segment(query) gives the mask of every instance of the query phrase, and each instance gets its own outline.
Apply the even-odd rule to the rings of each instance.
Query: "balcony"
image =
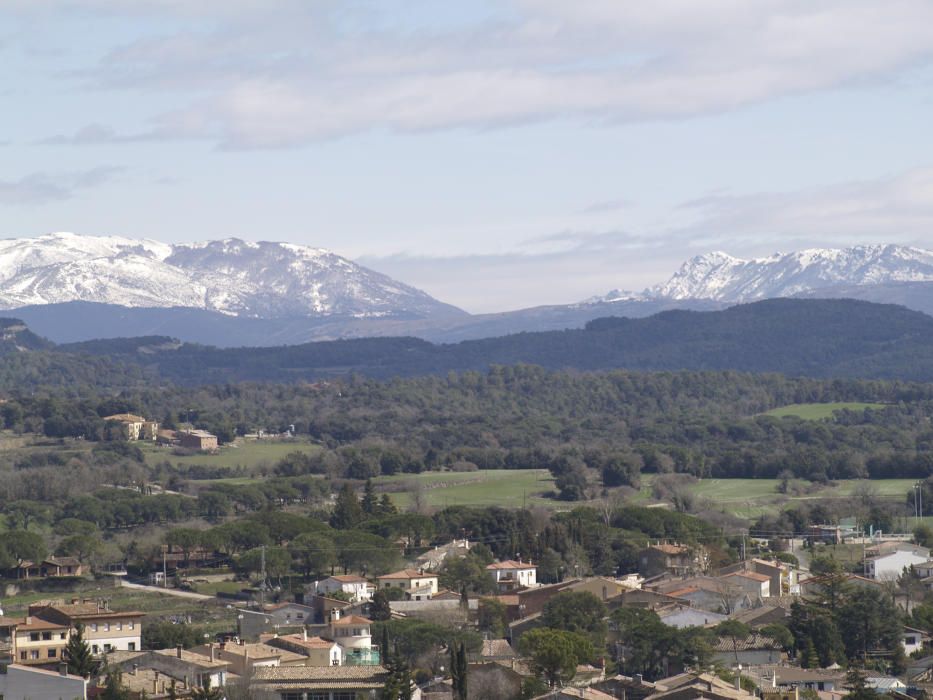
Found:
[[[367,650],[361,649],[355,649],[346,654],[344,658],[344,664],[348,666],[372,666],[380,664],[380,654],[377,649],[372,648]]]

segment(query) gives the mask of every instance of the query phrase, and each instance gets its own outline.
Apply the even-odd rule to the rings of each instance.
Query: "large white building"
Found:
[[[895,580],[901,576],[905,568],[925,564],[929,558],[928,550],[918,547],[902,549],[868,559],[865,564],[866,568],[865,575],[876,580]]]
[[[536,576],[537,567],[530,562],[507,560],[488,565],[486,569],[493,578],[500,592],[504,592],[522,588],[533,587],[537,585]]]
[[[356,603],[370,600],[372,596],[373,586],[362,576],[349,574],[351,575],[334,575],[315,583],[315,593],[326,596],[339,592],[347,595],[351,602]]]

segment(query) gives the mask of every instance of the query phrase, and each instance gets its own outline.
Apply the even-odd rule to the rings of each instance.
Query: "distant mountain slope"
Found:
[[[413,338],[373,338],[314,343],[278,348],[219,349],[188,345],[160,350],[151,339],[145,339],[145,352],[126,340],[118,347],[104,341],[76,346],[74,350],[107,355],[154,369],[165,379],[189,383],[207,383],[245,380],[296,381],[357,373],[378,377],[442,374],[452,370],[484,370],[493,365],[529,363],[551,368],[587,370],[621,368],[643,370],[722,369],[820,377],[898,378],[933,382],[933,318],[900,307],[848,300],[782,300],[765,301],[714,312],[667,311],[645,319],[610,318],[592,321],[585,329],[518,334],[439,346]]]
[[[667,282],[649,289],[642,298],[689,299],[707,299],[735,303],[803,294],[817,294],[821,289],[841,286],[863,287],[902,282],[933,282],[933,251],[897,245],[877,245],[835,249],[808,249],[785,254],[778,253],[766,258],[743,260],[718,251],[688,260]]]
[[[325,250],[286,243],[250,242],[234,239],[193,244],[169,245],[149,240],[56,233],[37,237],[0,241],[0,307],[10,309],[26,306],[81,301],[135,307],[184,307],[246,317],[269,318],[334,316],[419,318],[435,315],[463,315],[461,310],[438,301],[423,292]]]

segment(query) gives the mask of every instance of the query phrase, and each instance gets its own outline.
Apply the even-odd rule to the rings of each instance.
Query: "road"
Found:
[[[213,596],[175,589],[132,583],[123,579],[121,582],[122,587],[154,593],[164,594],[193,600],[206,601],[216,601],[217,599]]]

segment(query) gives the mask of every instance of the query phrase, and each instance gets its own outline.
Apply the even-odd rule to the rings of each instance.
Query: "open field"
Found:
[[[810,403],[794,404],[773,409],[763,415],[778,417],[794,416],[806,420],[819,420],[833,417],[834,411],[843,410],[862,411],[868,408],[875,409],[881,409],[885,405],[877,403],[849,402],[838,402],[834,403]]]
[[[164,461],[184,466],[191,466],[195,465],[231,469],[239,466],[251,471],[265,464],[272,465],[290,453],[299,452],[309,453],[319,450],[320,447],[305,440],[241,440],[229,445],[222,446],[217,454],[199,454],[179,456],[174,454],[171,448],[158,447],[154,445],[142,445],[147,464],[151,466]]]
[[[561,502],[545,498],[543,494],[553,489],[553,477],[545,470],[481,470],[472,472],[427,472],[419,474],[404,474],[379,477],[373,480],[377,490],[387,492],[399,508],[407,508],[413,501],[418,491],[426,506],[443,507],[451,505],[482,505],[512,507],[520,507],[524,505],[543,505],[554,508]]]
[[[741,518],[753,519],[765,514],[773,513],[796,502],[808,500],[831,499],[845,499],[865,491],[884,499],[892,499],[903,502],[916,480],[911,479],[859,480],[840,481],[830,486],[807,484],[803,494],[781,494],[778,490],[780,481],[776,479],[702,479],[686,487],[701,501],[708,501],[714,509],[721,510]],[[639,498],[645,502],[651,499],[653,475],[643,475]]]

